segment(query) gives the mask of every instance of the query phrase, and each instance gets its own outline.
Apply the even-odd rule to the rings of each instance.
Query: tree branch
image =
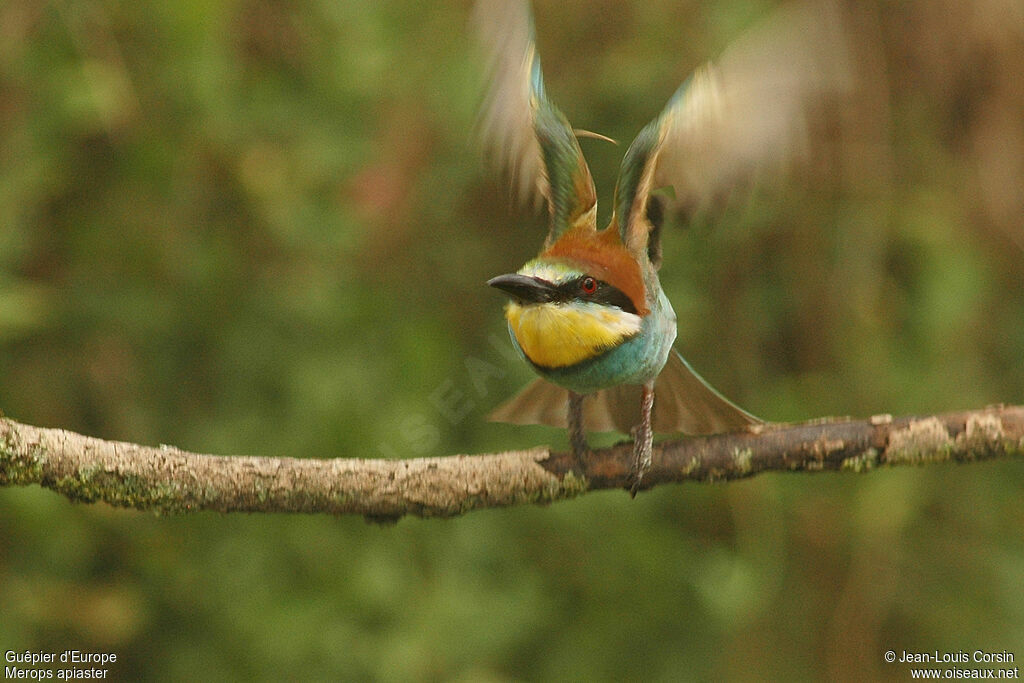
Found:
[[[0,417],[0,486],[40,484],[72,499],[167,513],[198,510],[359,514],[374,520],[396,520],[404,515],[455,516],[476,509],[561,500],[592,490],[627,487],[632,447],[627,443],[593,452],[581,477],[571,471],[573,456],[542,447],[498,454],[393,460],[371,459],[311,459],[200,455],[165,446],[153,447],[97,439],[58,429],[38,428]],[[925,417],[876,416],[867,420],[831,419],[793,425],[769,424],[749,432],[683,439],[654,445],[652,470],[643,478],[645,489],[666,482],[731,480],[769,471],[868,471],[881,466],[969,461],[1024,455],[1024,407],[997,407]]]

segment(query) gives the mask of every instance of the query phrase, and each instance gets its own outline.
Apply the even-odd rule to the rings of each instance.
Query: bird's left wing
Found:
[[[783,169],[809,152],[811,127],[826,114],[829,99],[853,91],[853,70],[847,34],[840,10],[828,0],[806,0],[784,6],[731,45],[717,61],[700,67],[677,91],[661,114],[638,134],[622,161],[613,207],[623,243],[639,256],[646,252],[655,266],[659,265],[658,231],[661,207],[652,204],[651,191],[671,185],[675,203],[685,208],[698,208],[736,188],[759,172],[766,174]]]
[[[547,98],[535,42],[533,22],[528,3],[521,0],[480,0],[474,8],[472,26],[484,58],[488,83],[479,125],[484,148],[511,177],[514,188],[522,199],[543,198],[548,206],[550,222],[546,246],[553,244],[564,232],[574,227],[596,229],[596,194],[592,178],[572,128],[564,116]]]

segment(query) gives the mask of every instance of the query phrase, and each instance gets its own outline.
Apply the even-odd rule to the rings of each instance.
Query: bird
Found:
[[[546,424],[566,428],[577,469],[585,472],[588,449],[586,431],[618,431],[632,435],[634,442],[628,485],[634,497],[652,465],[653,433],[711,434],[752,429],[763,421],[734,404],[708,384],[674,348],[678,319],[659,279],[662,228],[667,208],[706,206],[758,175],[790,165],[804,153],[816,108],[830,92],[840,91],[850,75],[837,14],[821,3],[785,7],[726,51],[719,60],[702,65],[676,91],[660,114],[640,130],[623,155],[613,196],[609,223],[598,229],[596,188],[577,138],[601,136],[575,129],[547,96],[529,3],[524,1],[479,0],[471,20],[483,55],[487,83],[478,121],[482,147],[509,176],[516,194],[547,205],[548,232],[538,255],[514,271],[486,281],[507,297],[504,312],[513,347],[540,377],[490,415],[492,420],[522,424]]]

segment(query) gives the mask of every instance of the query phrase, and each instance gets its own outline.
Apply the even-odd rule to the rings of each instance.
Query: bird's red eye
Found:
[[[581,287],[583,293],[587,294],[591,294],[595,293],[598,287],[598,284],[596,279],[592,277],[586,277],[582,280]]]

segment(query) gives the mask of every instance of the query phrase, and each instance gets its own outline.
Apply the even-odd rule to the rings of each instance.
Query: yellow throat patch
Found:
[[[597,356],[640,332],[641,317],[615,308],[589,302],[532,304],[526,306],[511,301],[504,309],[510,328],[523,352],[535,364],[542,367],[555,368],[570,366]]]

